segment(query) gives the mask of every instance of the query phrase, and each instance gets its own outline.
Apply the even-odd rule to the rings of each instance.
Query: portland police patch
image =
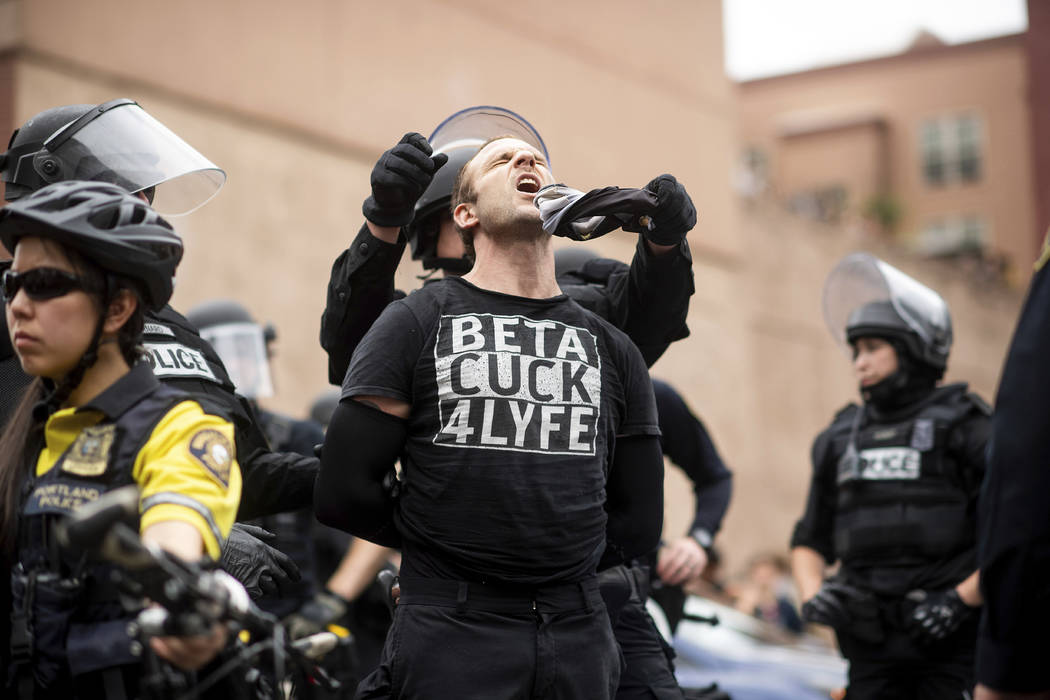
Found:
[[[189,443],[189,453],[198,462],[220,483],[228,488],[231,469],[234,457],[234,451],[230,441],[222,432],[212,429],[203,429],[194,434]]]

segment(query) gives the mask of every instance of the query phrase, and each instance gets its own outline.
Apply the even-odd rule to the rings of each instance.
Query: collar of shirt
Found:
[[[100,412],[110,419],[117,418],[145,396],[153,391],[159,384],[149,364],[145,362],[138,362],[123,376],[106,389],[85,404],[77,408],[76,412],[93,411]]]

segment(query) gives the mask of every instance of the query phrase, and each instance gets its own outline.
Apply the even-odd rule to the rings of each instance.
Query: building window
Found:
[[[847,208],[849,199],[847,189],[841,185],[827,186],[797,193],[788,200],[788,208],[800,216],[827,223],[838,223],[842,218]]]
[[[927,120],[920,127],[920,148],[924,180],[927,184],[937,186],[957,182],[975,182],[980,180],[982,172],[981,139],[981,120],[974,114],[963,114]]]
[[[946,257],[960,255],[980,255],[985,251],[988,241],[988,226],[984,218],[977,215],[966,215],[957,217],[947,217],[930,221],[916,239],[916,250],[922,255],[930,257]]]

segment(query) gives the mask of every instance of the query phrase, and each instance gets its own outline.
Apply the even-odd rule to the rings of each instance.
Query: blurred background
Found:
[[[609,185],[640,187],[663,171],[684,181],[701,215],[690,237],[697,281],[689,318],[690,337],[674,344],[652,371],[678,388],[705,423],[735,476],[734,499],[719,543],[728,570],[740,570],[758,552],[783,552],[808,490],[810,442],[838,408],[857,397],[848,360],[823,325],[820,302],[823,277],[844,253],[870,250],[942,293],[953,312],[956,338],[947,380],[965,380],[990,401],[1027,281],[1050,216],[1050,1],[838,2],[759,0],[539,0],[521,4],[475,0],[226,0],[132,3],[115,0],[0,0],[0,134],[47,107],[130,97],[228,172],[228,184],[205,208],[172,221],[188,243],[172,304],[182,311],[213,297],[235,298],[277,329],[274,396],[269,406],[299,417],[326,386],[326,359],[317,339],[331,263],[357,233],[374,160],[408,131],[428,133],[452,112],[477,104],[501,105],[527,117],[547,141],[556,178],[580,190]],[[692,514],[692,487],[672,468],[667,479],[668,533],[682,535]],[[616,233],[593,243],[600,253],[628,261],[635,235]],[[421,269],[405,255],[397,285],[414,290]]]

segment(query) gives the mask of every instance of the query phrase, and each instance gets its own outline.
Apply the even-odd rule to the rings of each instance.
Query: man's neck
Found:
[[[544,235],[533,237],[493,237],[482,234],[476,235],[474,244],[476,257],[473,269],[462,278],[479,288],[520,297],[544,299],[560,295],[561,291],[555,280],[553,255],[549,237]]]

